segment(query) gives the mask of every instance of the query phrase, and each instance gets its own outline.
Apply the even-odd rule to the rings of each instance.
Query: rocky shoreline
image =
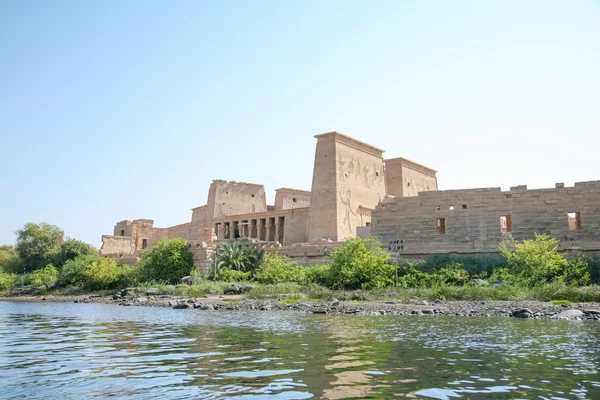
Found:
[[[500,317],[547,319],[563,319],[600,321],[600,303],[576,303],[565,305],[557,305],[536,301],[449,301],[399,300],[383,302],[346,302],[335,300],[320,302],[302,301],[290,304],[274,299],[257,300],[248,298],[244,295],[211,295],[198,298],[187,298],[150,292],[142,293],[133,293],[125,291],[111,296],[102,296],[95,294],[48,296],[17,295],[0,297],[0,300],[19,301],[34,301],[112,304],[122,306],[135,306],[160,307],[200,311],[243,310],[277,311],[322,314],[390,315],[457,316]]]

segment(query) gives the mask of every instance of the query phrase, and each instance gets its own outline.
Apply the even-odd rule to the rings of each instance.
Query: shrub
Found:
[[[16,249],[21,259],[29,271],[38,269],[50,263],[55,262],[60,251],[60,246],[63,241],[64,232],[58,227],[44,223],[36,224],[32,223],[28,223],[21,229],[16,232],[17,236]]]
[[[218,269],[224,268],[241,271],[253,271],[260,263],[262,254],[257,252],[255,249],[249,246],[240,244],[239,242],[232,242],[234,243],[221,245],[217,250],[215,257]]]
[[[579,257],[570,261],[566,264],[561,272],[560,281],[570,286],[581,286],[586,285],[590,283],[590,274],[591,270],[589,264],[585,259]]]
[[[58,271],[52,264],[48,264],[48,265],[29,274],[29,284],[36,289],[45,291],[56,284],[58,276]]]
[[[218,271],[217,275],[216,280],[228,282],[236,281],[237,282],[250,280],[251,272],[240,271],[227,268],[223,268]]]
[[[590,267],[590,280],[592,284],[600,284],[600,257],[596,256],[587,259],[587,262]]]
[[[9,290],[15,285],[17,276],[14,274],[0,271],[0,290]]]
[[[97,254],[97,250],[92,246],[79,240],[69,238],[60,245],[60,251],[58,256],[57,265],[59,268],[65,265],[69,260],[73,260],[81,256],[92,256]]]
[[[507,260],[507,265],[510,273],[520,278],[521,282],[528,286],[533,286],[551,281],[559,276],[562,270],[567,264],[566,258],[557,251],[559,240],[544,234],[542,235],[535,234],[535,239],[531,240],[524,240],[521,244],[512,238],[508,247],[505,243],[501,243],[499,247],[500,252]]]
[[[312,284],[311,283],[328,287],[332,285],[331,274],[331,266],[328,264],[320,264],[322,265],[317,265],[306,267],[304,269],[306,283]]]
[[[92,262],[101,260],[96,256],[87,256],[80,256],[72,260],[68,260],[59,273],[57,284],[60,286],[74,285],[72,286],[84,286],[86,282],[85,272]]]
[[[285,257],[278,254],[265,254],[262,262],[256,271],[254,277],[258,282],[266,284],[276,284],[286,282],[301,282],[305,280],[305,277],[303,268],[291,262]]]
[[[338,289],[359,289],[380,288],[393,284],[394,266],[389,263],[390,256],[385,252],[381,248],[380,242],[374,238],[365,239],[357,238],[349,238],[332,253],[331,274],[331,287]]]
[[[160,281],[173,283],[177,283],[181,278],[190,274],[193,267],[193,255],[185,239],[179,238],[172,238],[174,239],[162,240],[157,241],[152,248],[142,253],[140,265],[143,279]]]
[[[15,273],[19,274],[23,272],[23,263],[18,254],[16,250],[13,246],[0,246],[0,270],[9,273]]]
[[[113,258],[96,258],[89,264],[83,273],[85,284],[88,288],[97,290],[121,287],[126,286],[131,283],[135,276],[135,268],[128,265],[119,265]]]
[[[458,263],[462,264],[464,269],[471,275],[482,277],[490,275],[494,269],[498,268],[505,267],[507,262],[506,258],[500,255],[487,253],[485,254],[460,257],[458,256],[445,254],[433,255],[429,257],[422,267],[423,272],[427,272],[431,270],[437,270],[443,267],[454,263]]]

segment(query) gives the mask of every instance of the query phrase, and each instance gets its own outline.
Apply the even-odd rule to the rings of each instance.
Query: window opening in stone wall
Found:
[[[454,210],[454,206],[452,205],[450,205],[449,208],[449,210]]]
[[[125,230],[121,230],[120,232],[120,236],[125,236]]]
[[[438,212],[441,208],[440,206],[437,206],[437,207]]]
[[[446,219],[444,218],[438,218],[437,221],[437,225],[438,233],[442,234],[446,234]]]
[[[410,187],[411,185],[410,181],[409,183],[408,181],[407,186]]]
[[[253,194],[250,196],[254,198],[256,196]]]
[[[580,212],[571,212],[567,214],[568,216],[568,224],[569,230],[580,230],[581,228],[581,223]]]
[[[462,209],[467,209],[467,204],[463,204],[462,207]]]
[[[367,222],[366,221],[365,226],[370,227],[371,226],[371,222]]]
[[[501,216],[500,219],[501,232],[504,233],[512,232],[512,220],[510,215],[504,215],[506,216]]]
[[[142,242],[142,249],[146,249],[147,247],[147,239],[143,239]]]
[[[379,175],[379,172],[375,172],[375,174],[378,178]]]
[[[297,198],[294,197],[292,200],[295,204],[297,202]]]

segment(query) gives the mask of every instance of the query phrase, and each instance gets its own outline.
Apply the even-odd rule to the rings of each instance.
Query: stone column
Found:
[[[279,241],[279,229],[280,225],[278,221],[278,219],[276,219],[275,226],[275,234],[274,241]]]
[[[266,223],[266,235],[265,239],[266,241],[270,241],[270,236],[271,226],[272,226],[269,220],[267,220]]]
[[[261,240],[262,227],[263,225],[261,223],[261,219],[257,219],[257,239],[260,240]]]

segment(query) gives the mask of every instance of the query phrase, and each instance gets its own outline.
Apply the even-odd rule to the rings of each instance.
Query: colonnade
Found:
[[[284,216],[272,217],[241,220],[226,221],[215,224],[215,233],[218,239],[222,240],[238,238],[253,239],[263,241],[283,241],[283,234]]]

